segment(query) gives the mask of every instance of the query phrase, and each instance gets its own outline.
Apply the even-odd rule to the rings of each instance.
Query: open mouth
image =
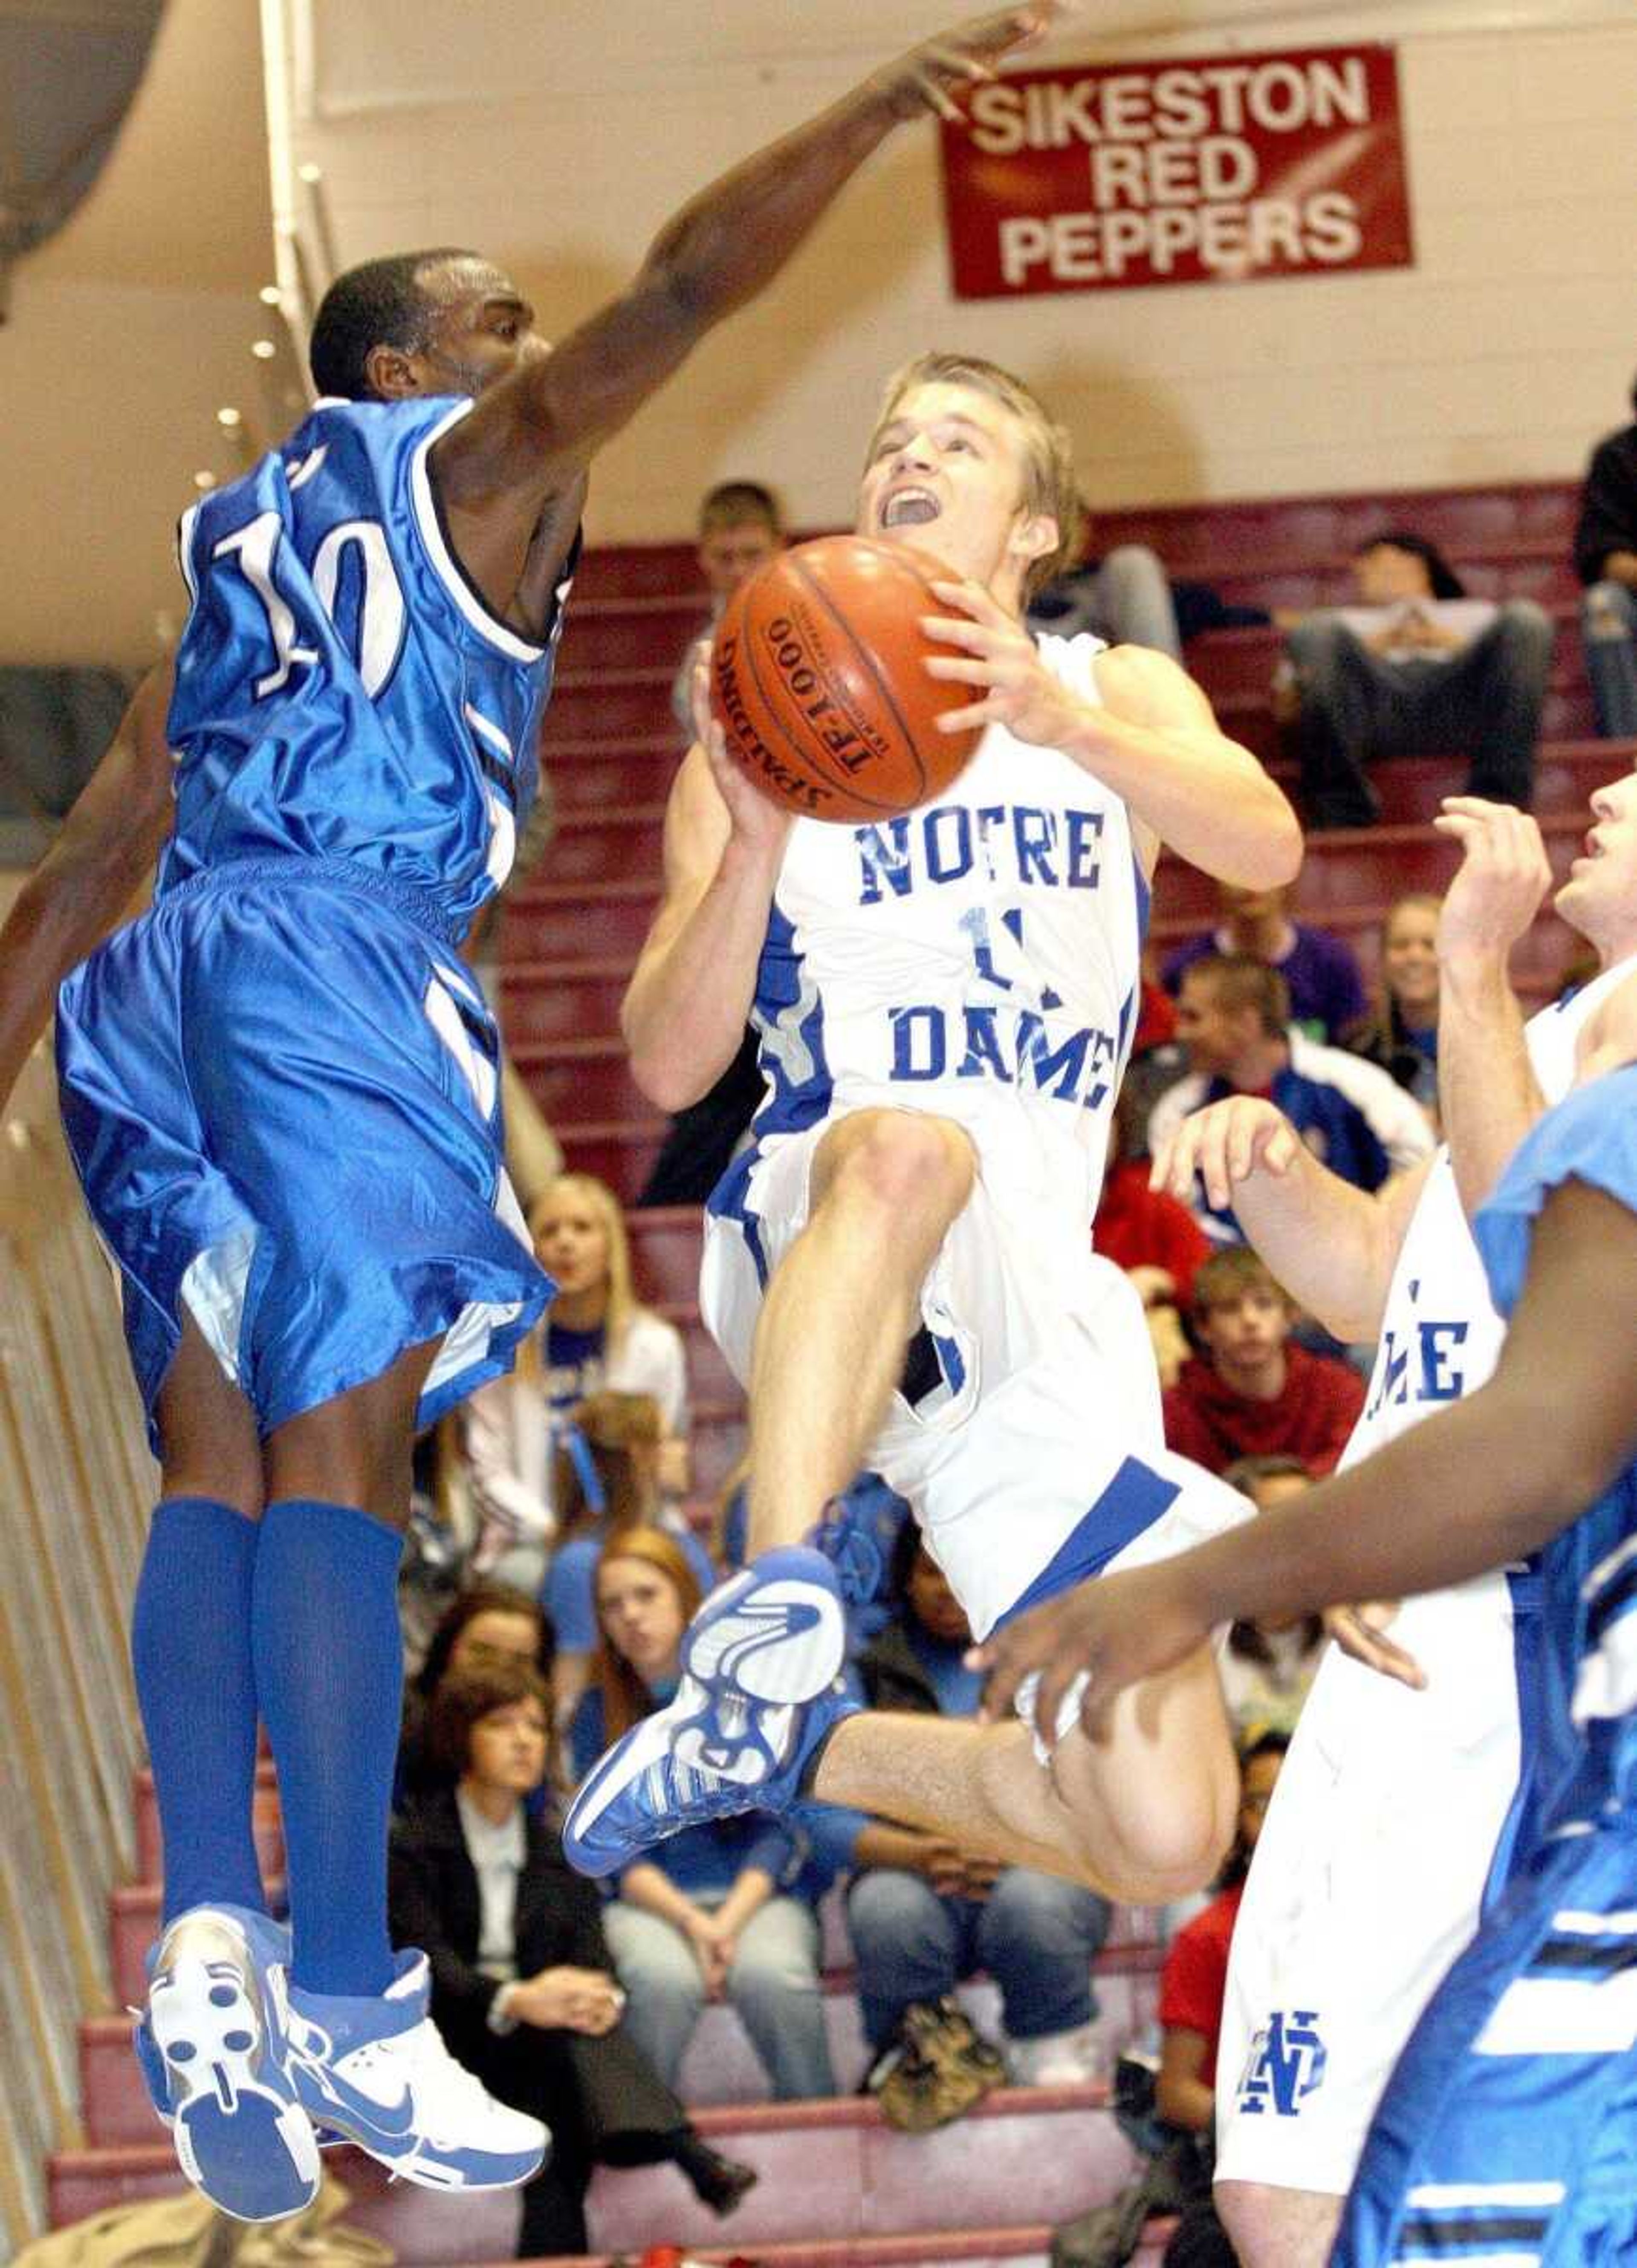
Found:
[[[909,526],[923,526],[939,517],[940,508],[935,497],[924,489],[910,488],[900,490],[889,498],[882,511],[880,523],[883,529]]]

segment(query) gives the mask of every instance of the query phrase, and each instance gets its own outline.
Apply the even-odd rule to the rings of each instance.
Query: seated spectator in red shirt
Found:
[[[1212,1255],[1195,1275],[1191,1322],[1194,1338],[1201,1349],[1163,1396],[1165,1433],[1169,1447],[1216,1473],[1241,1457],[1285,1454],[1299,1458],[1315,1476],[1331,1472],[1363,1407],[1365,1382],[1346,1363],[1309,1352],[1290,1339],[1294,1307],[1261,1260],[1246,1247],[1233,1247]]]
[[[1232,1935],[1251,1860],[1288,1743],[1288,1735],[1271,1731],[1257,1737],[1242,1753],[1242,1793],[1236,1838],[1215,1899],[1178,1933],[1168,1953],[1161,1977],[1159,2015],[1163,2036],[1155,2108],[1169,2125],[1209,2139],[1214,2129],[1216,2066]],[[1232,2268],[1235,2257],[1208,2198],[1188,2209],[1165,2254],[1165,2268]]]
[[[1208,954],[1242,954],[1261,961],[1285,978],[1291,1019],[1309,1038],[1338,1044],[1344,1031],[1368,1013],[1368,1004],[1362,974],[1352,948],[1339,937],[1289,917],[1289,887],[1251,890],[1219,881],[1217,888],[1222,919],[1218,928],[1177,946],[1162,965],[1161,980],[1168,993],[1177,996],[1185,970]]]

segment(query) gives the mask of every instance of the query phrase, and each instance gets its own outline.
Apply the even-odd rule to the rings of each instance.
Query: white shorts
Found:
[[[1084,1529],[1073,1555],[1085,1571],[1171,1556],[1246,1515],[1247,1502],[1223,1483],[1163,1448],[1159,1385],[1139,1300],[1121,1270],[1091,1252],[1082,1163],[1078,1187],[1065,1191],[1040,1169],[1043,1158],[993,1136],[983,1118],[962,1116],[980,1157],[972,1197],[948,1233],[922,1288],[921,1314],[937,1358],[937,1373],[913,1408],[900,1393],[865,1461],[911,1503],[928,1544],[981,1639]],[[811,1162],[821,1140],[844,1111],[800,1133],[775,1136],[738,1161],[712,1198],[706,1220],[700,1297],[705,1322],[737,1376],[748,1383],[751,1344],[765,1283],[807,1222]]]
[[[1385,1679],[1331,1648],[1309,1697],[1263,1828],[1234,1933],[1218,2064],[1216,2177],[1338,2195],[1347,2193],[1380,2095],[1417,2020],[1452,1961],[1472,1937],[1494,1855],[1518,1784],[1521,1749],[1514,1604],[1506,1575],[1497,1574],[1405,1604],[1390,1635],[1421,1663],[1429,1683],[1421,1692]]]

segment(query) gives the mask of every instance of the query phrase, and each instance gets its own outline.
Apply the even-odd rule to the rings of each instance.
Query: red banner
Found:
[[[944,198],[955,297],[970,298],[1314,275],[1411,264],[1413,258],[1394,49],[1369,45],[1009,73],[969,98],[969,123],[941,129]]]

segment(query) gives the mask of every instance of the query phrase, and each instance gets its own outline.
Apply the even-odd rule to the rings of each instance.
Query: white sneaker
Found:
[[[543,2162],[550,2137],[542,2122],[502,2104],[451,2055],[429,2014],[430,1971],[424,1953],[399,1954],[399,1973],[385,1996],[353,1999],[306,1993],[289,1986],[286,2026],[288,2069],[299,2099],[312,2117],[344,2135],[391,2169],[393,2175],[430,2188],[468,2191],[514,2187],[528,2180]]]
[[[1015,2085],[1040,2087],[1082,2085],[1105,2077],[1104,2060],[1093,2022],[1082,2026],[1025,2040],[1008,2042],[1007,2057],[1011,2076]]]

